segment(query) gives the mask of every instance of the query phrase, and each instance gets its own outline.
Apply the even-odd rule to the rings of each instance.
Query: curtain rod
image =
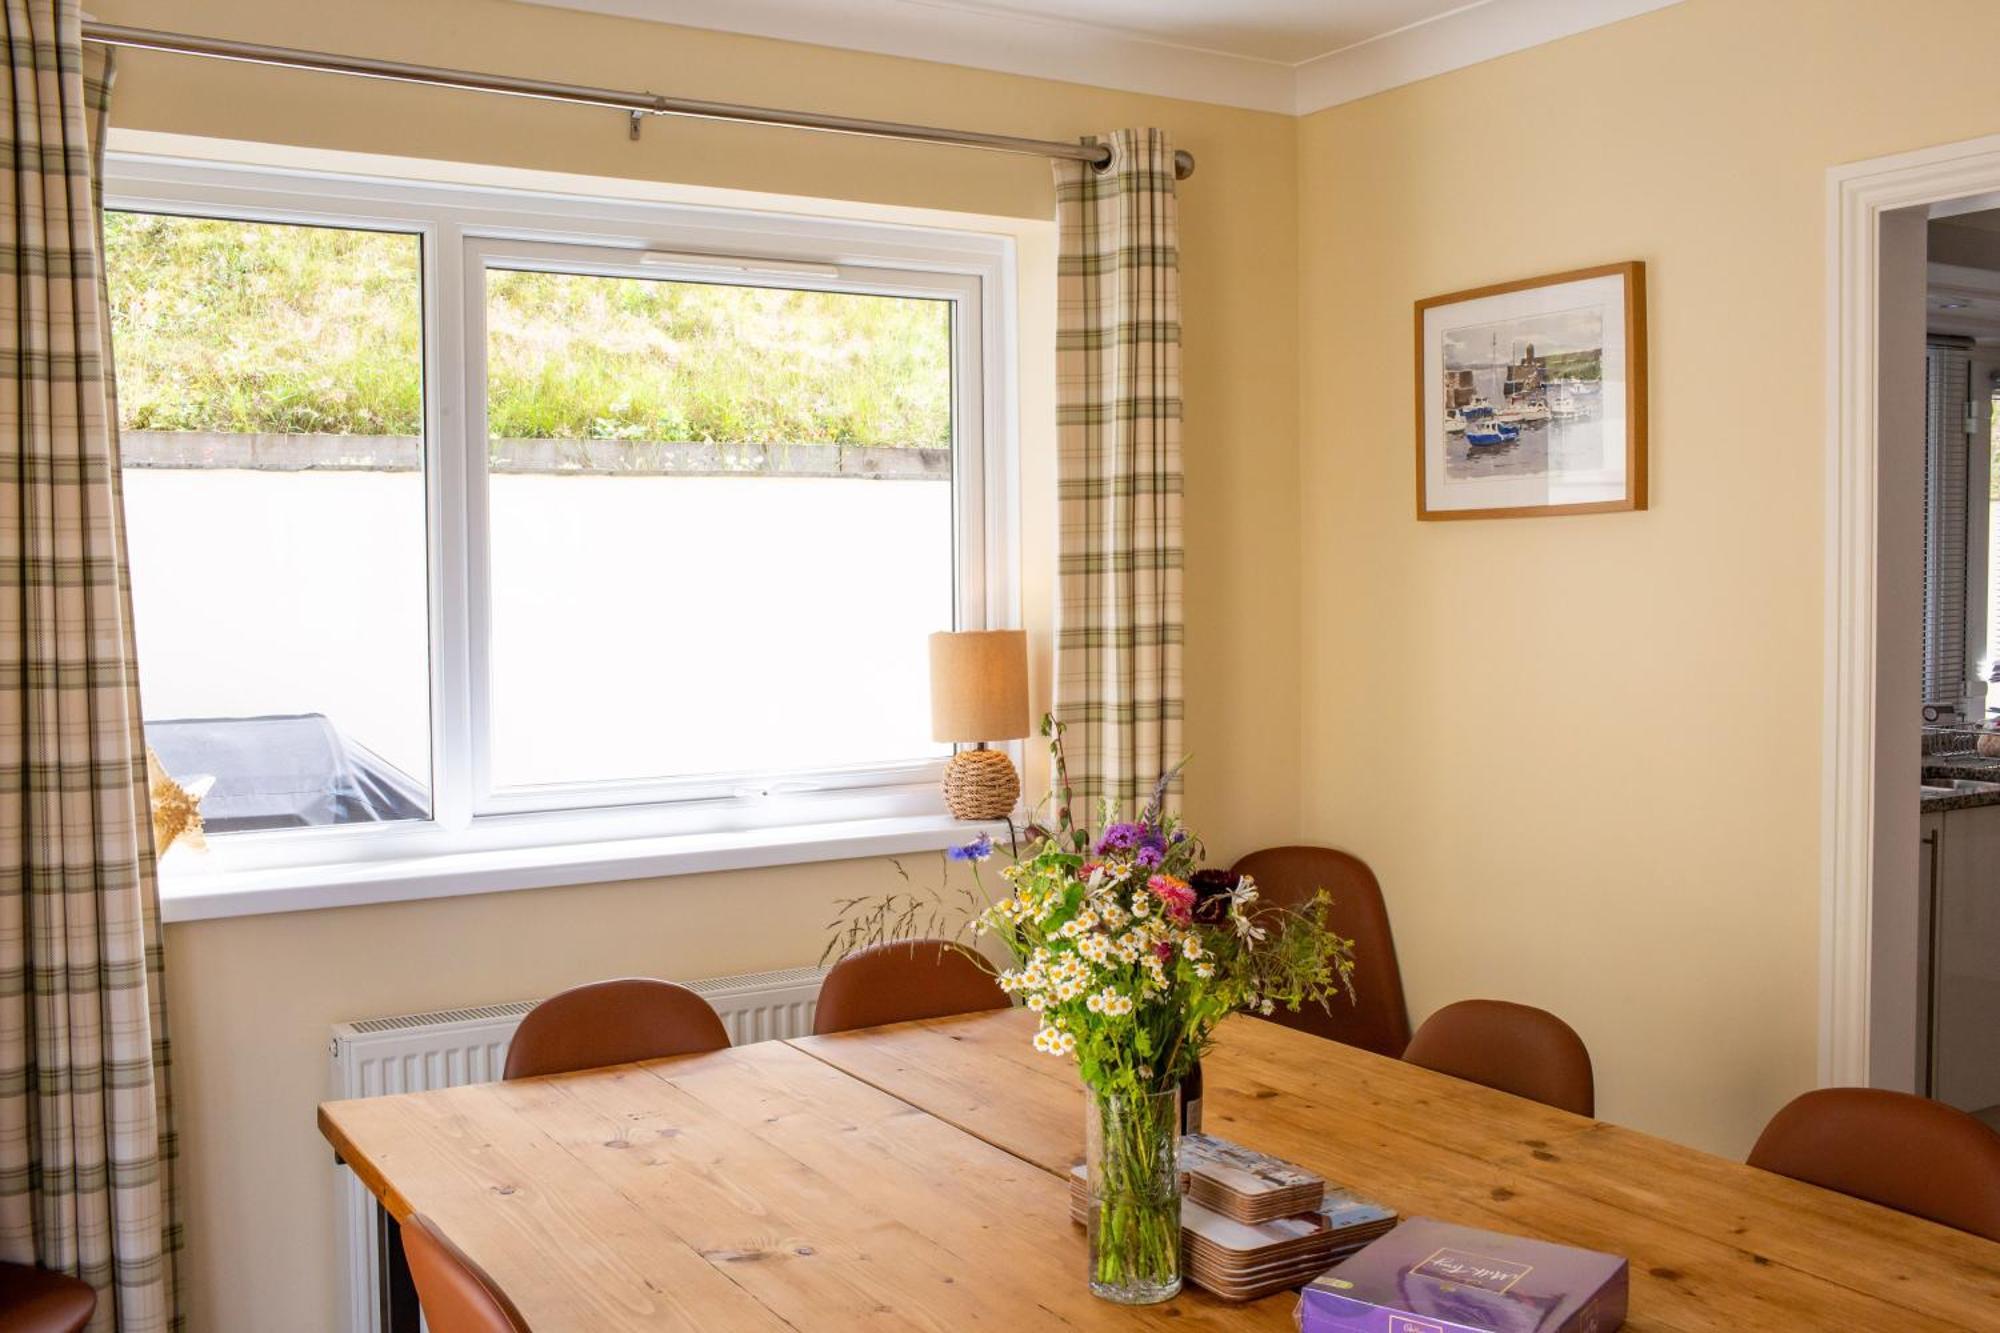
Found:
[[[444,87],[621,110],[629,113],[635,138],[641,115],[678,116],[976,148],[997,152],[1081,161],[1100,168],[1109,162],[1112,150],[1102,145],[1045,140],[708,101],[452,69],[380,59],[318,52],[85,20],[82,39],[99,44]],[[1185,179],[1194,171],[1194,158],[1184,150],[1176,153],[1176,178]]]

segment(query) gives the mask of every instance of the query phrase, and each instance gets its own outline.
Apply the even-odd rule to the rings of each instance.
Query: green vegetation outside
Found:
[[[1593,350],[1581,352],[1553,353],[1543,357],[1547,378],[1592,381],[1602,379],[1602,351]]]
[[[496,438],[823,443],[942,447],[950,441],[949,306],[937,301],[634,279],[494,271],[488,278],[489,434]],[[419,240],[394,234],[113,212],[105,217],[121,422],[127,430],[414,435],[421,429]]]

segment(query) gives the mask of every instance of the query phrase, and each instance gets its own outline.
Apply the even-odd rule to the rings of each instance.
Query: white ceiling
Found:
[[[934,7],[1046,21],[1060,21],[1162,43],[1293,66],[1477,4],[1461,0],[1237,0],[1232,4],[1211,0],[985,0],[926,0]]]
[[[1675,0],[525,0],[530,3],[888,54],[1301,115],[1681,2]]]

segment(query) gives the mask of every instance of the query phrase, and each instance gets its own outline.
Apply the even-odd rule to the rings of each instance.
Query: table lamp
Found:
[[[1010,815],[1020,794],[1020,780],[1006,752],[987,748],[987,743],[1025,737],[1030,732],[1027,690],[1026,634],[1019,630],[937,632],[930,636],[931,692],[934,740],[974,746],[954,753],[946,769],[943,786],[947,806],[956,819],[993,821]]]

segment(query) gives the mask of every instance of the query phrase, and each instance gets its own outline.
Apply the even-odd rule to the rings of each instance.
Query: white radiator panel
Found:
[[[499,1080],[515,1026],[538,1001],[524,1001],[339,1023],[332,1028],[329,1096],[338,1099],[394,1094]],[[683,983],[707,999],[723,1021],[733,1045],[810,1034],[824,968],[799,968]],[[379,1268],[372,1197],[350,1171],[341,1171],[340,1261],[348,1304],[344,1326],[353,1333],[381,1333],[376,1294]]]

